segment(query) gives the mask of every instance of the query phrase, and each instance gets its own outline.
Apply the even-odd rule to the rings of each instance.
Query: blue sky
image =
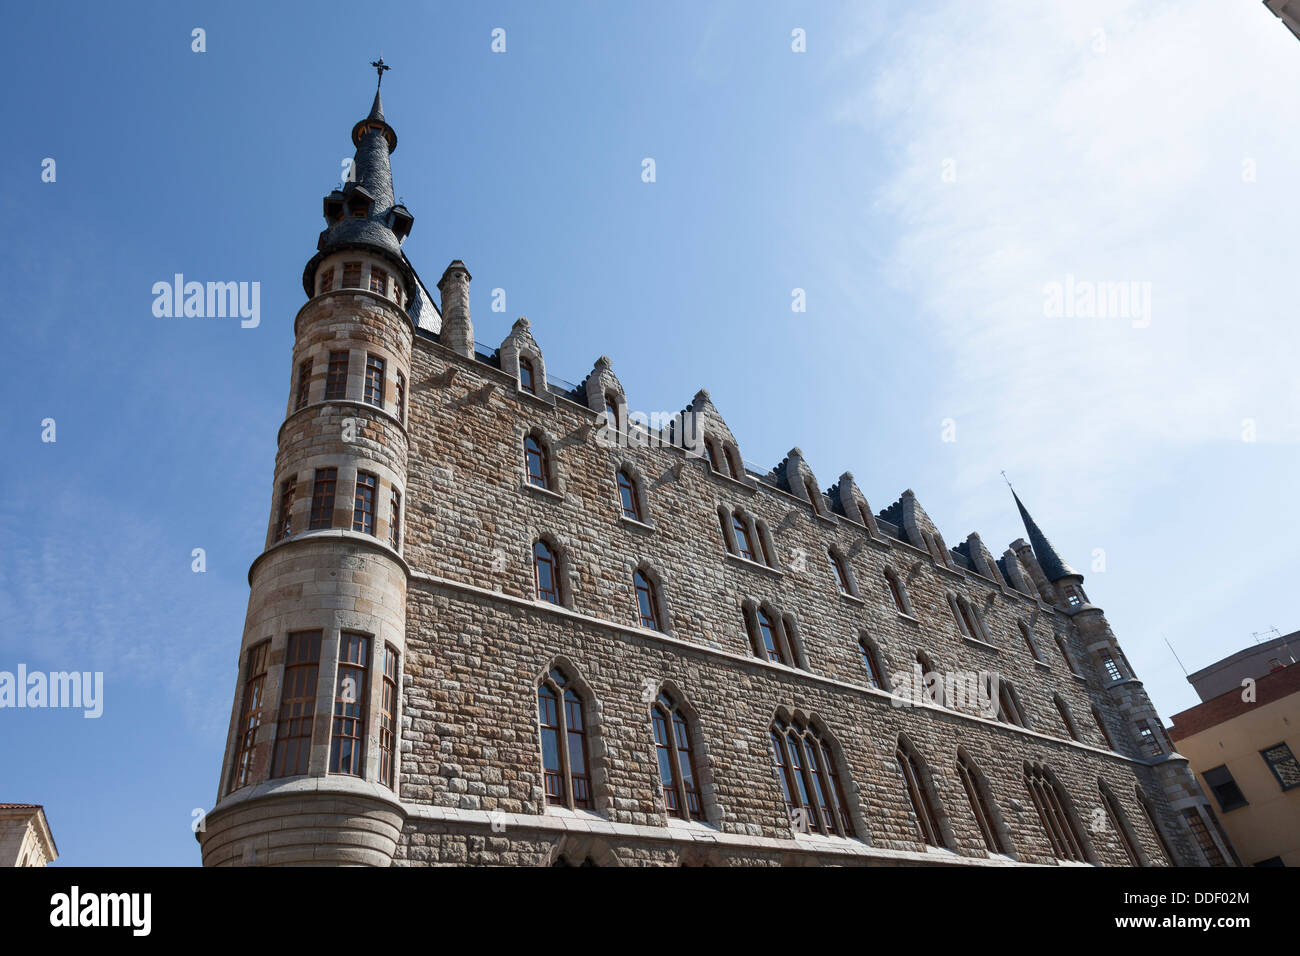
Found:
[[[0,801],[44,803],[65,864],[197,864],[190,813],[213,802],[233,692],[249,565],[263,544],[303,266],[315,249],[322,197],[333,187],[374,88],[369,59],[386,58],[385,109],[401,140],[393,161],[396,190],[417,218],[406,251],[429,284],[454,257],[470,267],[476,338],[495,346],[518,315],[528,315],[553,373],[576,381],[608,353],[635,409],[674,411],[707,386],[750,460],[769,468],[799,444],[824,487],[850,469],[877,511],[910,486],[953,546],[976,530],[996,553],[1024,533],[999,472],[1004,468],[1045,531],[1080,570],[1165,718],[1196,701],[1161,637],[1165,634],[1192,670],[1250,643],[1252,631],[1300,628],[1292,598],[1299,512],[1293,492],[1300,418],[1294,375],[1300,45],[1259,3],[1098,1],[1085,4],[689,4],[242,4],[26,5],[8,12],[1,65],[10,146],[3,152],[5,399],[0,431],[9,465],[0,478],[0,670],[103,670],[104,716],[90,721],[74,711],[0,711]],[[179,272],[194,280],[261,282],[261,322],[153,317],[151,286]],[[1043,287],[1067,280],[1150,283],[1150,321],[1046,316]],[[206,53],[191,52],[192,28],[206,29]],[[791,52],[793,29],[807,31],[807,53]],[[792,289],[806,290],[807,312],[791,312]],[[57,442],[40,441],[44,418],[56,419]],[[506,29],[506,53],[490,52],[495,27]],[[641,182],[643,158],[656,160],[656,183]],[[191,572],[191,549],[202,547],[208,570]],[[492,288],[506,290],[506,312],[491,311]],[[41,182],[43,158],[56,160],[56,182]]]

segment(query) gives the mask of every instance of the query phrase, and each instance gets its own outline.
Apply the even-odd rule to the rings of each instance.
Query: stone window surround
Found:
[[[310,361],[312,365],[307,390],[307,401],[302,407],[297,406],[297,381],[285,423],[301,413],[324,404],[350,403],[381,411],[406,431],[406,422],[400,417],[397,399],[397,374],[407,383],[406,401],[409,408],[409,377],[403,364],[392,352],[376,343],[354,343],[347,341],[328,340],[294,353],[295,369],[299,369],[304,362]],[[347,351],[349,355],[348,374],[343,398],[326,399],[324,395],[330,355],[331,351]],[[371,356],[384,360],[382,405],[375,405],[364,400],[365,383],[368,360]]]
[[[536,735],[536,779],[540,782],[535,788],[534,800],[543,808],[543,814],[552,814],[556,811],[572,813],[591,813],[599,817],[607,816],[613,808],[613,796],[605,768],[606,747],[603,712],[599,697],[578,667],[565,655],[559,654],[552,657],[547,665],[534,678],[533,723]],[[540,783],[544,778],[544,771],[541,728],[536,709],[536,691],[554,669],[560,670],[581,701],[586,741],[586,756],[592,807],[591,811],[576,810],[572,807],[558,808],[550,806]],[[571,781],[566,789],[572,802],[572,786]],[[568,740],[562,742],[562,750],[567,752]],[[556,607],[542,601],[549,607]]]
[[[657,618],[658,628],[642,628],[656,633],[673,634],[673,620],[667,597],[667,583],[662,572],[654,565],[646,561],[640,561],[631,565],[627,577],[632,593],[632,604],[635,616],[634,621],[639,626],[640,617],[639,598],[635,585],[635,573],[640,572],[652,585],[651,593]]]
[[[911,764],[915,771],[917,786],[922,790],[932,812],[939,839],[938,849],[953,850],[959,845],[954,833],[949,815],[934,780],[934,771],[930,765],[910,739],[906,733],[899,733],[894,754],[896,758],[900,752],[911,758]],[[908,805],[912,807],[914,813],[918,813],[919,809],[913,806],[904,776],[904,772],[900,764],[898,768],[900,788],[908,797]]]
[[[723,813],[718,802],[713,770],[713,761],[710,756],[699,713],[676,683],[670,679],[663,679],[659,684],[646,712],[647,722],[660,694],[667,696],[685,720],[690,746],[694,756],[694,770],[698,776],[695,782],[704,821],[690,821],[670,814],[662,804],[661,794],[658,803],[665,819],[665,826],[670,821],[684,824],[703,825],[716,829],[722,823]],[[657,752],[652,727],[648,727],[650,765],[657,767]],[[671,721],[668,729],[672,733]]]
[[[336,251],[320,261],[313,277],[313,286],[317,291],[314,298],[334,292],[365,292],[405,310],[406,296],[399,277],[391,263],[382,258],[358,249]],[[362,267],[359,287],[342,287],[344,261],[351,262],[361,261]],[[372,269],[385,273],[385,293],[381,295],[370,288]],[[323,272],[333,268],[332,282],[328,290],[320,285]]]
[[[255,743],[274,744],[278,730],[286,651],[290,633],[314,630],[321,632],[311,747],[307,774],[271,778],[261,783],[313,778],[362,780],[382,787],[396,795],[400,789],[382,780],[379,773],[380,756],[378,744],[382,706],[383,681],[369,680],[367,689],[365,741],[375,741],[376,746],[365,746],[363,774],[359,775],[328,772],[340,638],[343,632],[362,634],[369,639],[372,668],[376,662],[375,645],[393,644],[374,632],[341,622],[336,611],[328,608],[290,615],[269,637],[263,634],[242,648],[238,676],[241,695],[252,663],[251,649],[269,641],[268,662],[264,672],[262,718]],[[399,768],[403,746],[401,729],[404,672],[398,668],[395,724],[399,731],[395,736],[393,751],[394,768]],[[222,797],[257,784],[234,786],[233,763],[227,770],[222,789]]]
[[[405,487],[394,472],[381,462],[361,459],[353,455],[316,455],[300,460],[295,473],[281,472],[276,474],[274,486],[277,494],[267,548],[304,536],[323,532],[352,529],[356,476],[360,470],[377,477],[374,506],[375,533],[350,532],[360,537],[379,540],[389,550],[396,552],[388,543],[388,532],[392,522],[392,490],[397,490],[405,502]],[[310,512],[312,497],[310,493],[316,471],[325,468],[336,468],[334,517],[329,528],[308,530],[307,517]],[[289,477],[295,477],[297,490],[289,514],[289,534],[276,539],[279,497],[279,491]],[[333,525],[342,510],[348,512],[346,527]]]
[[[650,510],[646,482],[640,468],[630,458],[623,458],[618,461],[613,471],[615,498],[619,516],[625,521],[633,522],[645,527],[653,529],[655,525]],[[628,518],[623,511],[621,492],[618,483],[618,475],[621,471],[626,474],[632,487],[632,493],[640,516],[636,519]]]

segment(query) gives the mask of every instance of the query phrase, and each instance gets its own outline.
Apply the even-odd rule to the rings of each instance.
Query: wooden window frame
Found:
[[[389,273],[385,270],[373,265],[371,265],[368,283],[368,290],[388,298],[388,285]]]
[[[389,539],[390,546],[396,551],[400,551],[401,543],[401,494],[396,487],[391,487],[390,494]]]
[[[534,486],[551,491],[550,457],[547,442],[531,434],[526,436],[524,444],[527,481]],[[538,471],[534,474],[533,465],[536,459]]]
[[[660,692],[651,708],[652,734],[655,743],[662,795],[666,813],[687,820],[704,821],[703,803],[699,790],[699,776],[690,737],[690,722],[667,694]]]
[[[227,793],[232,792],[252,783],[256,736],[263,722],[265,702],[263,698],[269,660],[270,640],[266,639],[250,647],[245,655],[245,672],[236,746]]]
[[[1009,850],[1001,833],[998,828],[987,786],[979,771],[964,753],[959,753],[957,761],[957,769],[982,838],[988,851],[997,854],[1009,855]]]
[[[323,270],[320,275],[318,290],[319,295],[332,290],[334,275],[334,267],[330,266]]]
[[[350,355],[349,350],[337,350],[329,352],[324,397],[325,401],[336,400],[344,400],[347,396],[347,384],[349,375]]]
[[[307,774],[310,769],[311,746],[316,713],[317,692],[322,634],[320,630],[289,632],[285,655],[270,778]]]
[[[379,408],[383,408],[386,373],[386,361],[383,357],[368,353],[366,359],[366,366],[363,393],[363,400],[367,403]]]
[[[376,500],[379,488],[379,479],[375,474],[358,470],[355,478],[352,531],[372,535],[376,534],[377,519],[376,512]]]
[[[560,563],[556,549],[545,540],[539,539],[533,544],[533,562],[536,594],[537,600],[562,606],[562,598],[560,576]],[[548,589],[543,588],[540,568],[543,564],[549,567],[552,587]],[[544,555],[538,553],[539,548],[546,550]]]
[[[331,728],[328,773],[365,778],[366,743],[368,736],[368,702],[373,636],[356,631],[342,631],[339,638]],[[354,680],[353,698],[349,698],[343,691],[347,679]]]
[[[833,754],[829,746],[813,728],[798,722],[790,722],[778,717],[768,728],[775,771],[781,783],[792,827],[796,828],[795,813],[801,809],[808,824],[807,832],[850,838],[856,836]]]
[[[906,792],[913,810],[916,831],[921,843],[943,849],[946,844],[938,813],[925,776],[925,771],[913,749],[900,743],[896,749],[895,756],[904,779]]]
[[[361,288],[362,276],[362,267],[363,263],[359,261],[352,262],[344,262],[342,268],[341,288],[348,289],[357,289]]]
[[[616,474],[616,484],[619,492],[621,509],[624,518],[640,522],[644,521],[641,512],[637,484],[625,468],[620,468]]]
[[[1026,765],[1024,772],[1025,783],[1055,858],[1085,863],[1089,862],[1084,837],[1075,826],[1064,797],[1058,786],[1042,767],[1035,765]]]
[[[653,578],[643,569],[637,569],[634,573],[634,586],[637,598],[639,622],[641,627],[657,631],[662,631],[661,612],[659,605],[659,590]]]
[[[880,663],[878,651],[873,643],[867,637],[860,637],[858,643],[861,658],[866,669],[869,683],[877,689],[885,690],[884,673]]]
[[[394,777],[398,748],[398,682],[400,671],[400,654],[387,642],[384,646],[384,665],[382,679],[381,709],[379,731],[380,760],[379,771],[379,782],[396,791]]]
[[[309,398],[310,380],[313,367],[313,358],[308,358],[299,364],[295,406],[295,412],[307,406]]]
[[[551,669],[538,685],[539,713],[539,743],[542,748],[542,758],[545,802],[549,806],[560,806],[572,809],[593,809],[592,784],[592,768],[589,755],[588,726],[584,696],[559,667]],[[548,729],[556,734],[556,752],[560,765],[557,770],[548,769],[545,764],[545,734]],[[555,704],[555,725],[546,725],[541,714],[543,693],[549,693]],[[574,749],[582,756],[583,773],[575,773],[572,766]],[[558,782],[558,792],[553,795],[550,788],[552,780]],[[575,712],[577,716],[577,729],[573,725]]]
[[[332,529],[337,487],[337,467],[317,469],[314,474],[312,500],[308,530]]]
[[[737,556],[752,561],[754,560],[754,551],[748,528],[748,524],[740,511],[734,511],[731,516],[732,530],[735,540]]]
[[[520,389],[530,394],[537,395],[536,384],[536,374],[532,360],[526,356],[519,356],[519,381]]]
[[[296,493],[296,476],[290,476],[283,481],[281,485],[274,537],[274,541],[278,542],[288,537],[292,531],[292,509]]]

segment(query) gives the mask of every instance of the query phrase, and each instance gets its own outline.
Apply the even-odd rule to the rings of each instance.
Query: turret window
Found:
[[[344,631],[340,634],[329,765],[329,772],[359,776],[364,774],[364,744],[367,733],[366,723],[370,648],[371,639],[366,635]]]
[[[230,783],[230,790],[236,790],[251,782],[252,766],[256,736],[262,722],[264,702],[263,697],[270,643],[268,639],[249,649],[246,655],[244,691],[240,714],[239,734]]]
[[[313,359],[308,359],[299,365],[295,410],[299,410],[305,407],[308,403],[310,381],[313,364]]]
[[[391,491],[390,504],[389,533],[389,544],[395,550],[400,550],[401,536],[401,494],[394,487]]]
[[[359,471],[356,478],[353,517],[353,531],[374,535],[375,531],[375,501],[378,484],[376,475]]]
[[[332,528],[335,491],[337,480],[337,468],[327,468],[315,470],[312,502],[310,516],[309,531]]]
[[[274,540],[278,541],[288,536],[291,530],[291,514],[296,488],[296,477],[290,477],[284,481],[281,488]]]
[[[325,400],[337,400],[345,398],[349,368],[350,354],[347,350],[330,351],[326,377]]]
[[[406,380],[402,372],[398,371],[396,374],[395,389],[395,401],[397,417],[402,424],[406,424]]]
[[[342,288],[360,288],[362,275],[362,263],[358,261],[354,262],[347,262],[343,263],[342,282]]]
[[[1108,680],[1113,682],[1123,679],[1123,674],[1113,656],[1105,651],[1101,651],[1100,658]]]
[[[376,267],[372,265],[370,270],[369,283],[369,290],[383,296],[387,297],[388,293],[388,284],[389,274],[384,270]]]
[[[321,640],[321,630],[289,633],[281,689],[281,697],[272,762],[271,777],[300,775],[308,772],[314,719]]]
[[[382,408],[385,379],[385,359],[374,355],[367,355],[367,360],[364,393],[364,400],[368,403]]]
[[[379,743],[380,743],[380,756],[379,781],[389,787],[394,788],[393,774],[397,741],[397,685],[399,669],[399,654],[389,645],[385,645]]]
[[[333,287],[334,275],[334,268],[331,266],[321,272],[319,286],[318,294],[330,291]]]

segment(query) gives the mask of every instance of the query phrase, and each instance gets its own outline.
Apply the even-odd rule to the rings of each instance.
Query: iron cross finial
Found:
[[[376,69],[378,74],[378,81],[377,88],[382,86],[382,77],[384,72],[389,70],[392,68],[385,64],[382,55],[377,61],[373,61],[369,64]]]

